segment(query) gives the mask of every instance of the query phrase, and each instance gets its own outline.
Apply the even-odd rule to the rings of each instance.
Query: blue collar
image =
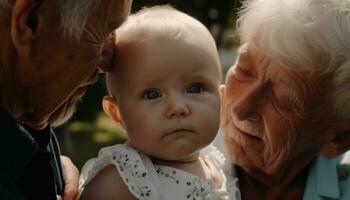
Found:
[[[334,198],[336,199],[340,197],[339,185],[337,173],[337,163],[336,159],[327,160],[327,159],[320,155],[316,162],[320,162],[320,164],[316,164],[316,165],[315,169],[316,173],[317,193],[321,196],[325,197]]]
[[[311,166],[305,189],[304,196],[304,200],[324,198],[339,199],[340,197],[339,184],[337,172],[337,164],[341,157],[336,158],[332,159],[327,159],[320,155],[319,155]]]

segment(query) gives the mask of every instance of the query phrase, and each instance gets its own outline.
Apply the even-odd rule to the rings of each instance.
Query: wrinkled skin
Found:
[[[315,102],[314,94],[306,96],[312,92],[308,90],[311,80],[306,76],[306,72],[286,70],[269,59],[254,46],[245,45],[241,48],[238,61],[228,72],[226,83],[226,87],[222,87],[222,120],[221,124],[223,135],[223,143],[233,162],[243,168],[243,170],[251,176],[262,181],[266,184],[273,184],[288,183],[317,155],[323,145],[334,136],[327,133],[325,124],[329,111],[327,101],[321,98],[317,99],[317,103],[307,104],[303,102]]]
[[[9,28],[12,34],[1,32],[5,41],[13,41],[13,43],[9,42],[5,42],[1,48],[2,55],[0,68],[5,72],[1,78],[1,89],[2,93],[1,97],[2,105],[20,122],[27,124],[36,129],[41,129],[50,123],[56,126],[66,121],[73,114],[75,105],[84,94],[87,86],[93,83],[97,77],[99,67],[101,71],[106,71],[110,65],[111,58],[113,55],[112,45],[108,43],[115,43],[110,33],[124,21],[129,13],[131,4],[131,0],[124,0],[120,1],[112,0],[103,1],[98,8],[94,11],[88,19],[87,25],[79,42],[74,42],[65,38],[63,38],[59,23],[60,17],[51,1],[44,1],[39,4],[38,9],[31,12],[30,15],[36,16],[38,20],[37,26],[33,34],[26,24],[16,27],[16,19],[26,21],[25,16],[20,15],[17,17],[16,13],[22,13],[15,11],[21,9],[20,5],[28,5],[18,0],[14,6],[13,18],[13,22]],[[17,31],[22,29],[26,31]]]
[[[96,79],[99,71],[109,71],[113,60],[115,36],[110,33],[123,22],[129,13],[132,0],[103,0],[100,5],[90,16],[79,42],[70,40],[63,37],[60,24],[60,17],[52,1],[16,0],[9,14],[1,11],[0,26],[2,27],[0,31],[0,105],[11,114],[16,121],[28,125],[37,130],[44,129],[49,123],[56,126],[63,123],[70,118],[74,111],[75,105],[84,94],[87,86],[93,83]],[[68,158],[62,156],[62,164],[66,187],[63,200],[78,199],[78,170]],[[36,19],[36,25],[29,23],[30,19]]]

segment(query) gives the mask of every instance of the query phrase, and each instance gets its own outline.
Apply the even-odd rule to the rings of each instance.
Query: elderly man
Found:
[[[261,199],[274,200],[295,200],[299,199],[310,200],[336,199],[341,200],[350,200],[350,157],[348,152],[350,145],[350,0],[249,0],[245,5],[238,22],[239,35],[242,43],[237,62],[228,72],[226,86],[222,87],[222,122],[223,142],[229,156],[234,164],[242,199],[253,200]]]
[[[131,0],[0,0],[0,101],[0,127],[1,131],[0,148],[1,157],[0,174],[0,199],[24,199],[47,200],[56,199],[57,194],[63,195],[64,182],[62,175],[66,176],[66,189],[64,193],[64,199],[72,199],[76,193],[77,179],[77,173],[69,159],[63,157],[63,175],[61,169],[59,149],[50,125],[56,126],[63,123],[72,115],[75,103],[81,98],[85,91],[87,86],[95,81],[99,70],[104,71],[108,70],[109,64],[112,60],[113,52],[111,44],[113,44],[113,35],[109,34],[125,20],[130,10]]]

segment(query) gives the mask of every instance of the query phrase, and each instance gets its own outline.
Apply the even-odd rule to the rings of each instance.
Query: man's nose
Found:
[[[251,120],[256,121],[260,119],[261,117],[259,113],[259,108],[263,102],[264,101],[262,95],[262,88],[258,86],[257,87],[251,88],[241,93],[241,94],[237,99],[233,106],[233,111],[236,116],[238,120],[242,121],[243,120]]]
[[[166,116],[171,119],[175,118],[186,117],[190,114],[190,109],[185,97],[170,97],[167,103],[166,110]]]
[[[102,46],[101,55],[98,65],[98,69],[100,73],[103,73],[111,71],[113,66],[114,60],[116,55],[115,54],[115,34],[113,31],[104,42]]]

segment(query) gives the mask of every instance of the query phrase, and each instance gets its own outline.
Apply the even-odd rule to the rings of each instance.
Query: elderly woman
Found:
[[[253,0],[246,3],[238,21],[239,36],[242,43],[237,61],[227,74],[226,86],[222,87],[222,121],[223,143],[233,163],[242,199],[316,199],[350,199],[349,157],[346,153],[350,146],[350,0]]]

